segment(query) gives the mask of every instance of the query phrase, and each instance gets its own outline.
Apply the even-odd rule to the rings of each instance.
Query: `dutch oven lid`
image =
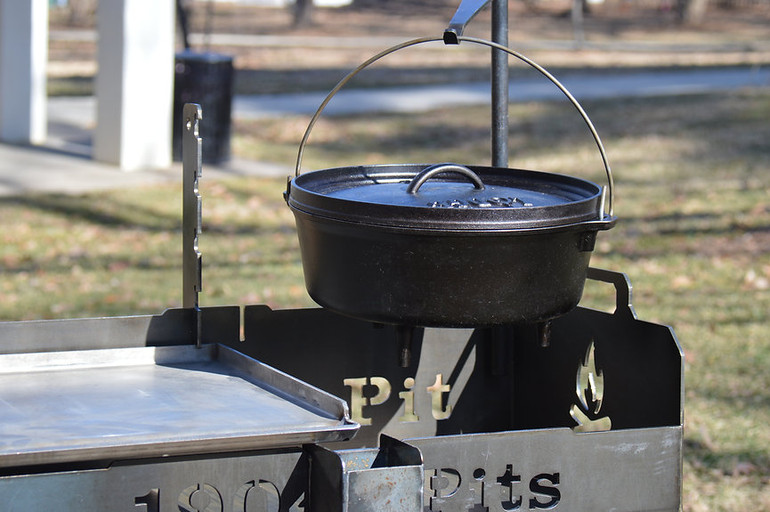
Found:
[[[594,221],[610,223],[611,219],[603,217],[602,188],[589,181],[573,177],[537,171],[476,166],[466,167],[454,164],[421,165],[417,164],[342,167],[305,173],[290,181],[286,199],[289,206],[313,216],[367,225],[426,230],[459,231],[495,231],[540,230],[546,228],[557,228]]]

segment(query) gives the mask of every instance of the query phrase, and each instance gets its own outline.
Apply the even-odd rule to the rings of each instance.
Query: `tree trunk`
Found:
[[[708,0],[679,0],[677,3],[677,7],[680,23],[687,25],[698,25],[703,21],[708,3]]]
[[[72,26],[88,26],[94,19],[97,6],[97,0],[69,0],[67,7],[69,10],[69,24]]]
[[[293,15],[293,27],[304,27],[310,25],[311,22],[313,2],[312,0],[295,0]]]

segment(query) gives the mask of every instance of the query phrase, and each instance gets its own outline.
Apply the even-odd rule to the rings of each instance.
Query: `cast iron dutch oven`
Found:
[[[552,80],[579,110],[598,144],[610,183],[609,191],[585,179],[540,171],[450,164],[402,164],[340,167],[299,174],[303,147],[314,123],[331,97],[360,69],[398,48],[427,41],[419,38],[382,52],[354,70],[330,93],[310,123],[301,144],[294,178],[290,180],[284,197],[295,216],[306,284],[310,296],[323,307],[346,315],[375,322],[417,326],[473,327],[550,320],[573,309],[581,298],[590,257],[598,231],[612,228],[612,177],[600,139],[582,108],[558,81],[533,62],[522,58]],[[496,47],[495,43],[469,38],[460,39]],[[523,57],[502,46],[498,47],[512,55]]]

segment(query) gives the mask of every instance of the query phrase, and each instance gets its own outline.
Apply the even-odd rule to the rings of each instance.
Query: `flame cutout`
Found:
[[[581,404],[586,412],[590,410],[589,402],[594,403],[593,413],[598,414],[601,409],[604,391],[604,379],[603,372],[597,371],[595,360],[595,348],[593,340],[589,346],[583,362],[578,369],[576,383],[576,392]],[[589,391],[591,396],[590,401],[588,398]]]
[[[577,424],[572,429],[576,432],[596,432],[610,430],[612,425],[611,419],[607,416],[596,418],[602,406],[604,391],[604,373],[596,369],[594,341],[591,341],[583,361],[578,367],[576,378],[576,395],[582,408],[575,404],[570,407],[570,415]],[[593,405],[593,412],[590,405]],[[589,414],[595,418],[590,418]]]

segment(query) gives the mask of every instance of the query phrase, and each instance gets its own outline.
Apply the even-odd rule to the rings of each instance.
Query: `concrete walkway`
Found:
[[[0,143],[0,197],[30,193],[58,193],[75,194],[98,190],[115,189],[171,182],[181,183],[181,162],[177,162],[167,169],[153,169],[124,172],[114,166],[94,161],[88,156],[45,146],[18,146]],[[230,176],[287,176],[293,172],[289,167],[260,162],[235,159],[222,165],[203,165],[204,178],[215,179]]]
[[[770,67],[738,67],[695,70],[640,72],[627,72],[612,74],[596,74],[576,73],[556,78],[579,100],[644,96],[648,97],[721,91],[745,87],[770,87]],[[425,86],[404,87],[385,89],[342,89],[324,111],[324,115],[343,115],[370,112],[418,112],[456,105],[473,105],[488,104],[490,100],[490,87],[488,83],[478,82]],[[257,119],[290,115],[312,115],[327,94],[317,93],[246,96],[234,98],[234,116],[243,119]],[[562,93],[542,76],[520,80],[511,80],[509,96],[511,102],[553,100],[563,98]]]
[[[0,196],[37,192],[78,193],[88,191],[180,180],[181,164],[175,164],[169,169],[123,172],[112,166],[90,160],[91,133],[95,118],[95,99],[91,97],[57,97],[48,99],[49,135],[46,147],[25,147],[0,144]],[[589,74],[572,74],[559,78],[578,100],[614,97],[655,96],[710,92],[740,88],[770,87],[770,67],[745,67],[674,71],[614,73],[605,75]],[[464,83],[460,84],[361,90],[343,88],[328,106],[323,115],[328,116],[368,112],[416,112],[455,105],[485,104],[489,102],[489,85],[485,83]],[[234,97],[233,114],[234,119],[260,119],[294,115],[311,116],[325,96],[325,92],[281,95],[240,96]],[[204,165],[204,177],[213,178],[236,175],[285,176],[292,172],[289,161],[286,166],[234,159],[221,166]],[[561,98],[561,93],[540,76],[511,82],[510,101],[550,100]]]

